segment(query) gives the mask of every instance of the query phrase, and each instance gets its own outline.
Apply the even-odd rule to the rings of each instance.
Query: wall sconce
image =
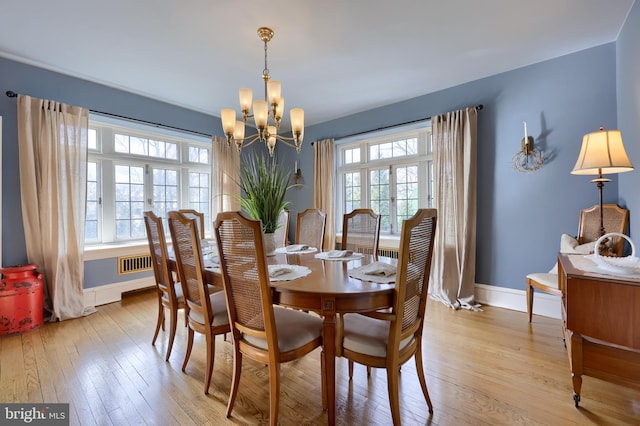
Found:
[[[302,185],[304,182],[301,172],[301,170],[298,166],[298,161],[296,160],[295,162],[293,179],[292,179],[294,184],[297,185]]]
[[[534,137],[527,135],[527,125],[524,121],[524,137],[521,141],[521,150],[514,155],[513,160],[513,167],[517,172],[528,173],[534,172],[541,168],[543,161],[542,153],[534,149]]]

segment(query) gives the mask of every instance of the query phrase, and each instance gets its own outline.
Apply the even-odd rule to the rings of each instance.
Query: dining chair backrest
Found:
[[[186,303],[189,309],[202,315],[205,324],[211,324],[213,316],[205,274],[201,248],[201,241],[198,229],[197,219],[190,219],[185,215],[177,211],[171,211],[169,215],[169,225],[177,267],[182,284],[183,291]]]
[[[437,209],[419,209],[414,216],[403,221],[400,244],[397,274],[398,278],[395,290],[394,309],[397,319],[397,329],[393,330],[394,323],[392,320],[390,333],[396,335],[389,339],[397,348],[401,340],[407,339],[407,333],[416,334],[421,334],[426,306],[437,218]]]
[[[356,209],[351,212],[344,215],[343,220],[342,242],[341,246],[343,250],[349,250],[360,253],[373,255],[377,260],[380,228],[380,216],[370,209]]]
[[[262,237],[261,221],[247,218],[241,212],[222,212],[217,215],[215,226],[215,234],[219,253],[231,329],[235,340],[244,334],[266,340],[270,348],[276,341],[273,336],[268,335],[267,331],[271,330],[275,335],[275,325],[273,318],[273,306],[266,259]],[[271,323],[269,328],[266,323]]]
[[[173,276],[169,269],[168,262],[168,252],[162,220],[149,210],[144,213],[144,218],[147,236],[154,274],[155,279],[158,290],[164,293],[169,300],[175,300],[176,296]]]
[[[196,210],[192,209],[181,209],[177,210],[186,217],[190,219],[197,219],[197,228],[200,240],[205,238],[206,225],[205,222],[205,214]]]
[[[278,224],[279,226],[275,232],[274,238],[276,243],[276,248],[283,247],[287,244],[288,237],[289,221],[289,213],[287,210],[283,210],[280,214],[278,218]]]
[[[326,221],[326,214],[318,208],[311,208],[297,214],[296,236],[295,240],[296,244],[304,244],[316,248],[321,252],[323,249],[324,237]]]
[[[600,208],[598,204],[581,210],[580,215],[577,239],[579,244],[583,244],[595,241],[600,237]],[[614,232],[619,233],[626,234],[628,229],[629,215],[629,210],[623,208],[615,204],[603,204],[603,225],[606,233]],[[617,256],[623,256],[625,239],[621,237],[613,237],[612,245],[613,253]]]

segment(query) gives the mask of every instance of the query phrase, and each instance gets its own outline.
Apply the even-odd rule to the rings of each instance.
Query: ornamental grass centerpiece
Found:
[[[274,232],[279,228],[278,217],[289,203],[285,199],[285,195],[289,189],[299,185],[290,184],[291,173],[285,170],[283,166],[277,162],[277,158],[256,153],[243,159],[240,166],[240,186],[243,193],[240,199],[242,210],[251,218],[261,220],[266,254],[273,255],[276,247]]]

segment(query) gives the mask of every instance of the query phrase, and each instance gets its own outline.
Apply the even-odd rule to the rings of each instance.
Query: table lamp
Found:
[[[599,131],[584,135],[579,157],[571,173],[577,175],[597,175],[598,177],[592,180],[597,186],[599,192],[600,236],[605,234],[603,219],[603,187],[605,182],[611,181],[611,179],[603,178],[603,174],[611,174],[632,171],[634,168],[628,157],[624,147],[620,130],[606,130],[601,126]]]

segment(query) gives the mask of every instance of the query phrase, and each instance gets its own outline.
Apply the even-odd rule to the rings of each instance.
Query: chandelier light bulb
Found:
[[[248,88],[239,88],[239,100],[242,112],[248,115],[250,111],[252,103],[252,90]]]

